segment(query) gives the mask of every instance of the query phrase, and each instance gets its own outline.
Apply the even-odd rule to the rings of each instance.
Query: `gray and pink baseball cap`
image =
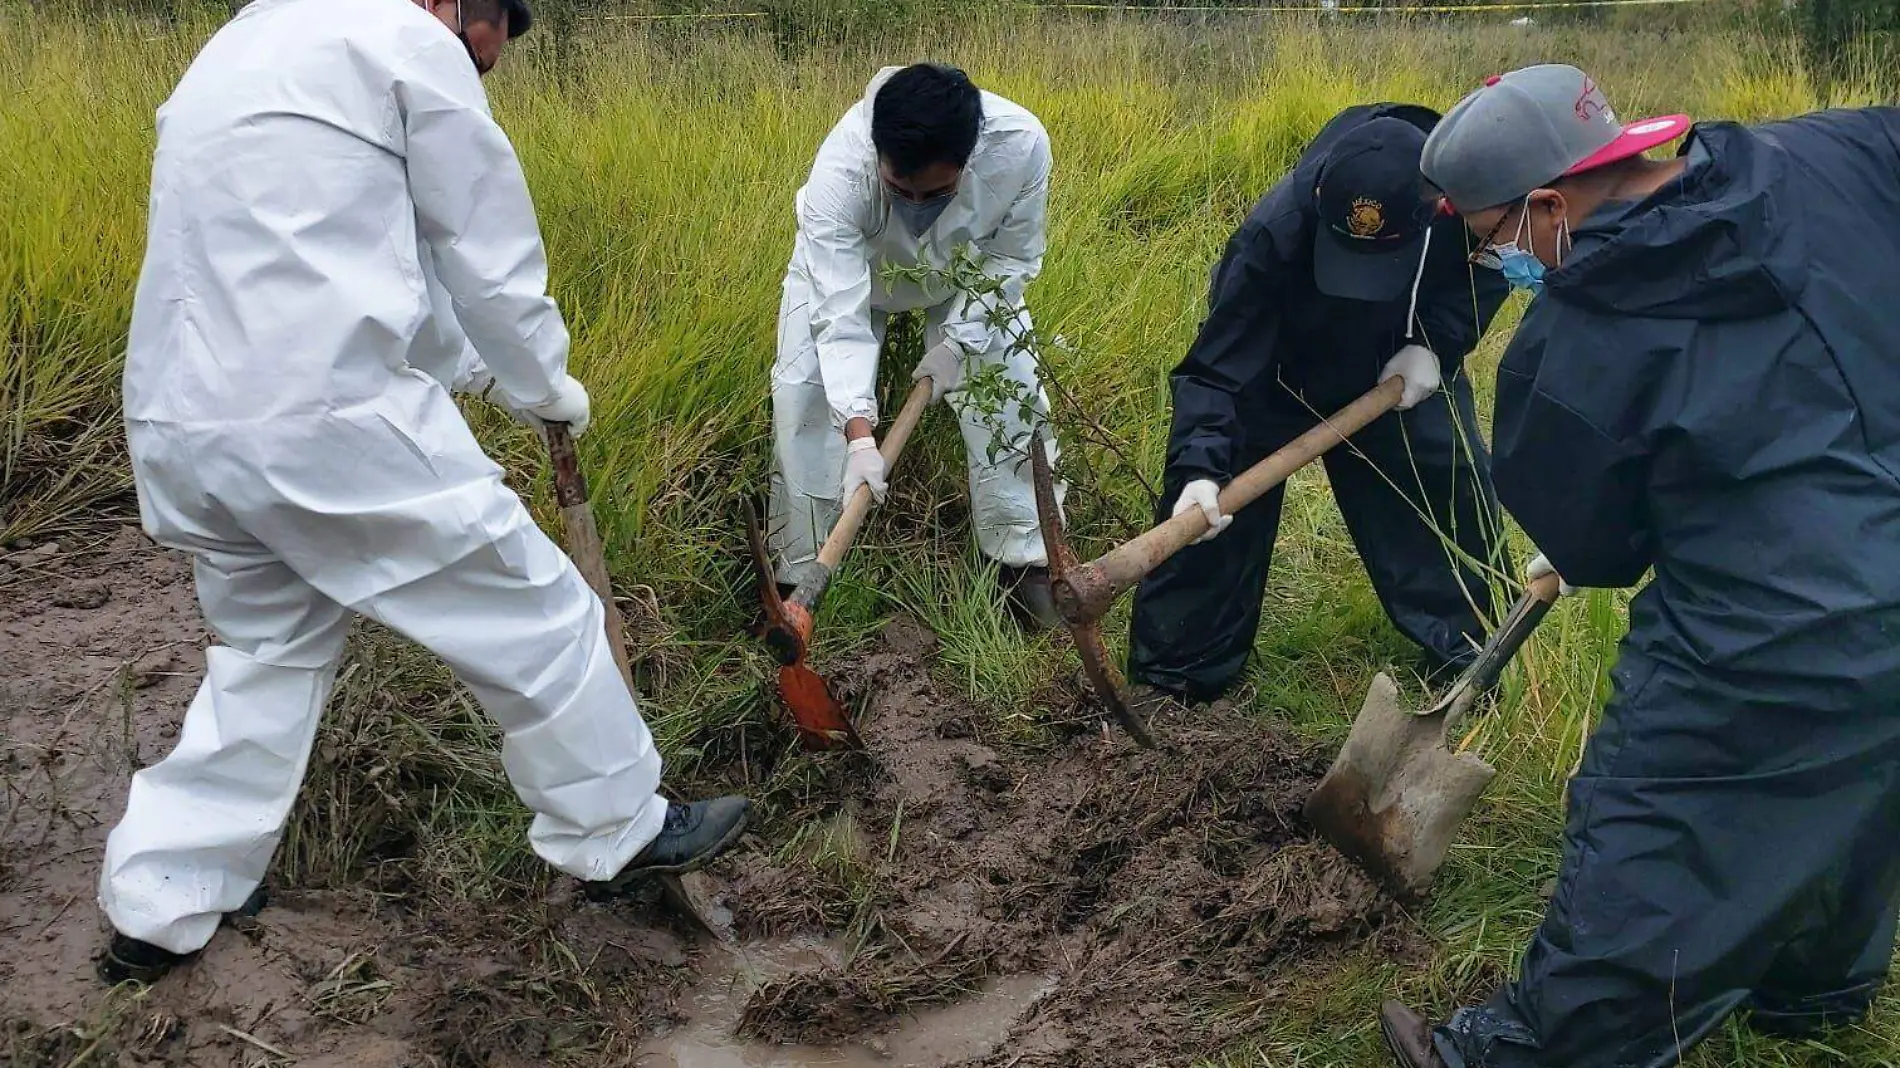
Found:
[[[1622,125],[1592,78],[1574,65],[1542,64],[1491,77],[1452,108],[1430,133],[1421,152],[1421,173],[1460,212],[1476,211],[1514,201],[1554,181],[1639,154],[1684,135],[1691,127],[1689,116],[1677,113]]]

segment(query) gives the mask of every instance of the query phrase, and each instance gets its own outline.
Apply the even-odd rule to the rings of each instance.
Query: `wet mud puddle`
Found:
[[[984,1056],[995,1049],[1038,998],[1053,987],[1053,980],[1037,974],[990,980],[964,998],[947,1005],[928,1007],[897,1017],[894,1023],[853,1041],[832,1045],[775,1044],[739,1035],[739,1024],[750,995],[762,984],[796,972],[836,967],[841,953],[834,946],[815,938],[722,945],[705,962],[701,979],[680,998],[676,1010],[688,1020],[647,1042],[634,1060],[642,1068],[941,1068]]]

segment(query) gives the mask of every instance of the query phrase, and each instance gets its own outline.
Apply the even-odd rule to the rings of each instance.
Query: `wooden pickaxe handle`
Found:
[[[634,692],[634,681],[626,648],[622,620],[613,596],[604,550],[590,505],[587,484],[579,468],[573,440],[566,423],[546,423],[545,431],[554,477],[554,489],[565,536],[567,552],[603,605],[611,652],[629,692]]]
[[[1090,562],[1071,570],[1052,589],[1060,612],[1072,623],[1094,621],[1104,616],[1117,598],[1160,564],[1206,533],[1210,524],[1201,510],[1193,507]],[[1392,410],[1402,400],[1404,381],[1395,375],[1230,481],[1218,497],[1221,514],[1230,515],[1247,506],[1375,419]]]
[[[816,557],[828,574],[838,567],[858,533],[873,503],[873,496],[870,487],[861,485],[856,489]],[[917,380],[879,446],[879,452],[885,462],[887,477],[892,470],[931,399],[932,381],[927,377]]]
[[[572,436],[566,423],[548,422],[543,426],[554,474],[554,486],[569,555],[603,606],[604,622],[611,653],[630,696],[636,692],[626,644],[624,626],[613,595],[604,549],[591,508],[586,481],[580,470]],[[722,935],[708,920],[682,880],[690,876],[663,874],[654,876],[666,900],[701,930],[719,939]]]

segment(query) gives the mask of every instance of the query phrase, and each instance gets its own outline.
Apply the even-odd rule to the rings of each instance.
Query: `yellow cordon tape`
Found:
[[[1030,6],[1065,10],[1106,11],[1159,14],[1182,12],[1197,13],[1269,13],[1292,12],[1379,13],[1429,13],[1497,11],[1531,9],[1643,6],[1710,2],[1710,0],[1546,0],[1542,2],[1462,4],[1418,6],[1339,5],[1332,7],[1306,5],[1266,6],[1205,6],[1139,7],[1103,3],[1099,4],[1067,3]]]
[[[740,12],[732,13],[637,14],[633,15],[599,15],[581,16],[580,21],[703,21],[740,19],[765,17],[766,12]]]
[[[1491,12],[1529,10],[1674,5],[1713,2],[1709,0],[1528,0],[1524,2],[1483,3],[1411,6],[1349,5],[1212,6],[1137,6],[1107,3],[1074,3],[1022,4],[1026,8],[1040,10],[1088,11],[1139,14],[1201,13],[1208,14],[1347,13],[1381,14]],[[582,16],[581,21],[698,21],[731,20],[767,17],[768,12],[732,12],[734,13],[598,15]]]

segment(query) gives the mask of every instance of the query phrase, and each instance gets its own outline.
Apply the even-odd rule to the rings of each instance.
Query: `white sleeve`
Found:
[[[446,389],[456,393],[481,393],[494,378],[462,329],[454,313],[452,300],[438,277],[431,253],[426,243],[419,243],[418,258],[431,308],[429,324],[411,349],[410,364],[438,379]]]
[[[552,399],[567,367],[569,335],[557,307],[546,291],[548,270],[534,209],[518,159],[506,135],[493,120],[477,74],[460,44],[447,36],[417,50],[397,72],[395,92],[410,191],[421,239],[428,245],[448,308],[502,391],[519,407],[532,407]]]
[[[1038,276],[1046,248],[1047,201],[1052,158],[1048,136],[1039,131],[1024,165],[1028,178],[995,232],[975,248],[983,260],[982,271],[1002,281],[1001,297],[1014,307],[1022,307],[1026,286]],[[993,330],[988,322],[997,305],[998,294],[963,299],[946,317],[944,332],[972,352],[988,351]]]
[[[821,149],[807,184],[795,195],[797,222],[812,292],[810,315],[819,366],[835,427],[841,428],[852,418],[866,418],[875,425],[879,416],[874,391],[879,349],[871,321],[872,274],[868,244],[858,219],[859,180],[852,169],[835,158],[832,139]]]

